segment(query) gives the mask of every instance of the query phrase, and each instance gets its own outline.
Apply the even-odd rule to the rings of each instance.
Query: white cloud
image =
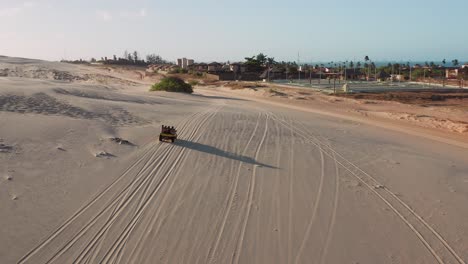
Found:
[[[142,8],[136,11],[124,11],[119,13],[115,12],[114,13],[110,11],[106,10],[100,10],[96,11],[96,15],[98,19],[105,21],[110,21],[114,19],[115,18],[142,18],[147,16],[147,10],[144,8]]]
[[[127,11],[120,13],[121,17],[130,18],[146,17],[147,16],[147,12],[145,8],[142,8],[137,11],[131,12],[127,12]]]
[[[142,17],[146,17],[147,16],[147,12],[146,9],[142,8],[141,8],[139,12],[139,16]]]
[[[10,17],[18,15],[20,12],[21,14],[22,9],[18,7],[11,7],[7,8],[4,8],[0,9],[0,17]]]
[[[100,10],[96,11],[96,16],[100,19],[104,21],[108,21],[112,20],[112,15],[109,11],[103,10]]]
[[[36,3],[32,1],[26,1],[28,2],[24,2],[23,5],[24,8],[31,8],[36,6]]]
[[[13,7],[0,8],[0,17],[12,17],[16,16],[20,14],[26,9],[32,8],[32,7],[36,6],[36,3],[31,1],[26,1],[28,2],[24,2],[22,5]]]

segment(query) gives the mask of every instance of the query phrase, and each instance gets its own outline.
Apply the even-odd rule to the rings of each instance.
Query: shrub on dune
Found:
[[[191,85],[187,83],[183,80],[179,78],[175,77],[167,77],[162,79],[159,83],[155,84],[151,87],[150,91],[166,91],[170,92],[189,93],[193,93],[192,85]]]

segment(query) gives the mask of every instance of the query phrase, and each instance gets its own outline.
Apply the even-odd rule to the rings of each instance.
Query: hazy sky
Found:
[[[287,1],[265,0],[176,0],[59,0],[0,0],[0,55],[18,56],[53,60],[96,57],[122,55],[124,50],[138,50],[141,54],[156,53],[170,60],[183,56],[193,58],[198,61],[227,60],[235,61],[260,52],[273,56],[278,60],[296,60],[299,51],[302,61],[361,60],[366,54],[375,60],[440,60],[445,58],[449,61],[456,58],[462,61],[468,60],[467,0],[395,0],[391,1],[373,0],[291,0]]]

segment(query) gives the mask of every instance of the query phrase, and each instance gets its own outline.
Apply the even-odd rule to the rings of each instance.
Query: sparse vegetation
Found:
[[[151,87],[150,91],[166,91],[170,92],[189,93],[193,93],[192,85],[179,78],[175,77],[167,77],[162,79],[159,83],[155,84]]]
[[[199,85],[199,81],[197,80],[191,80],[188,82],[191,86],[195,86]]]
[[[273,88],[270,88],[269,91],[270,94],[272,94],[272,96],[278,96],[282,97],[287,96],[289,95],[283,92],[281,92]]]
[[[186,69],[181,68],[177,67],[178,68],[175,68],[169,71],[168,73],[171,74],[187,74],[188,72],[188,70]]]
[[[166,64],[169,62],[165,60],[160,56],[156,54],[150,54],[146,56],[146,62],[149,64]]]
[[[230,82],[225,84],[225,85],[233,90],[244,89],[251,89],[255,90],[258,88],[262,88],[266,87],[265,85],[255,82],[256,83],[242,82]]]

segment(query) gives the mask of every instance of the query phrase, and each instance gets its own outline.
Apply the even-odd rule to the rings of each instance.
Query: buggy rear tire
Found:
[[[159,137],[159,141],[161,142],[163,140],[161,134]]]

